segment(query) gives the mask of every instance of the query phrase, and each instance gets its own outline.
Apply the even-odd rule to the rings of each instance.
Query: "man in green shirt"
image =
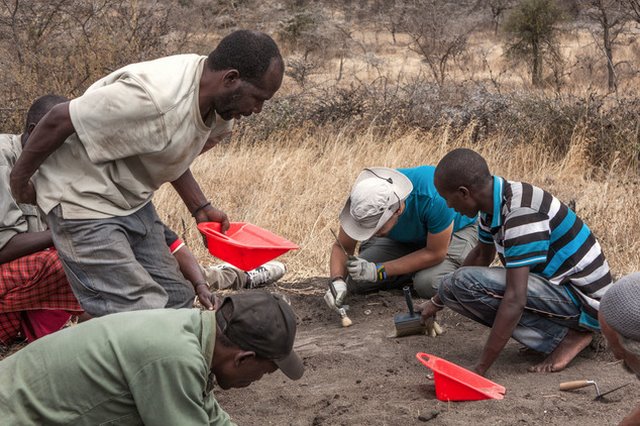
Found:
[[[64,330],[39,340],[0,362],[0,418],[4,424],[34,425],[39,424],[55,425],[60,424],[89,425],[103,424],[150,425],[233,425],[226,412],[219,407],[211,391],[214,378],[222,389],[244,387],[279,368],[291,379],[298,380],[304,371],[301,359],[293,350],[296,328],[295,313],[281,297],[260,290],[226,297],[218,311],[201,311],[189,309],[136,311],[109,315]]]

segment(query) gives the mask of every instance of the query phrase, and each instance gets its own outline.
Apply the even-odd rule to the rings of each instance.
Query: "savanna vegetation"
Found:
[[[232,139],[199,159],[192,169],[208,196],[235,221],[252,221],[300,244],[301,250],[286,255],[289,281],[326,274],[331,232],[353,179],[363,166],[380,165],[395,167],[435,163],[451,148],[465,146],[481,151],[496,174],[541,185],[574,206],[599,237],[616,276],[640,269],[638,175],[640,140],[640,41],[640,3],[636,0],[474,0],[452,1],[420,0],[329,0],[325,1],[187,0],[0,0],[0,95],[0,122],[4,133],[20,132],[25,112],[33,99],[47,92],[76,97],[96,79],[128,63],[176,53],[208,53],[219,38],[236,28],[255,28],[272,34],[280,44],[287,66],[284,86],[261,114],[238,122]],[[191,217],[169,186],[157,193],[155,202],[169,225],[182,235],[204,263],[212,260],[203,248]]]

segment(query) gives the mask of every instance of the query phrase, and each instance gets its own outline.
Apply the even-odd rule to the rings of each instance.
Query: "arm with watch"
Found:
[[[330,261],[330,273],[332,288],[325,294],[325,299],[330,307],[340,307],[346,294],[346,280],[347,276],[356,281],[380,282],[385,280],[389,277],[411,273],[442,262],[446,255],[453,226],[453,222],[448,228],[441,232],[436,234],[429,233],[426,238],[427,244],[424,248],[394,260],[384,262],[372,262],[354,255],[357,241],[348,236],[341,227],[336,241],[332,246]],[[338,296],[332,296],[334,288]],[[333,303],[334,299],[339,303]],[[344,293],[340,290],[344,288]]]
[[[437,233],[428,232],[425,237],[426,245],[422,248],[408,254],[392,260],[381,262],[373,262],[357,257],[350,258],[347,262],[347,267],[349,274],[354,280],[374,282],[379,282],[391,277],[408,274],[412,274],[418,271],[438,265],[445,260],[448,250],[453,230],[453,222],[451,222],[448,227]]]

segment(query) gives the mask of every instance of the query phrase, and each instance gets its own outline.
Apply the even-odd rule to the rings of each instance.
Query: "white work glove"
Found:
[[[338,279],[333,280],[332,284],[336,292],[336,296],[334,297],[330,287],[324,295],[324,300],[331,309],[335,310],[339,309],[342,305],[347,294],[347,285],[343,279],[338,278]]]
[[[429,336],[430,337],[436,337],[442,334],[443,330],[441,326],[436,322],[435,317],[431,317],[429,321],[426,324],[426,330],[425,334]]]
[[[387,278],[386,272],[382,263],[374,263],[358,257],[352,256],[347,260],[346,264],[348,272],[352,279],[358,281],[377,282]]]

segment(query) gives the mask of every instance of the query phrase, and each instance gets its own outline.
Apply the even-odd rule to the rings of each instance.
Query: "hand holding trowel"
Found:
[[[395,336],[393,337],[399,337],[417,334],[426,334],[431,337],[435,337],[443,332],[439,324],[435,320],[435,316],[424,322],[420,313],[415,312],[409,286],[405,286],[403,289],[404,294],[409,313],[398,314],[394,316]]]

